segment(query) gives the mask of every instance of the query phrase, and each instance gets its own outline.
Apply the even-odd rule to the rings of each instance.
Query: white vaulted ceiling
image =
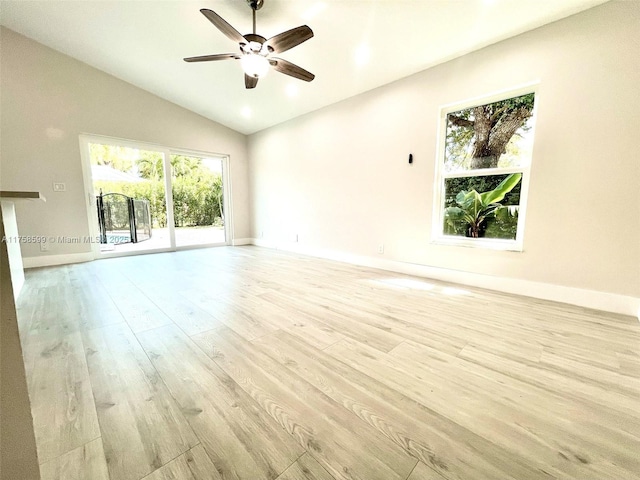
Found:
[[[222,34],[198,10],[202,8],[211,8],[243,34],[251,32],[251,11],[245,0],[43,0],[0,0],[0,23],[15,31],[179,105],[245,134],[249,134],[412,74],[477,49],[600,4],[606,0],[266,0],[257,17],[257,32],[267,38],[305,23],[313,29],[316,37],[279,56],[317,74],[314,82],[306,83],[272,71],[252,90],[245,90],[240,62],[232,61],[186,64],[182,57],[237,52],[238,46]]]

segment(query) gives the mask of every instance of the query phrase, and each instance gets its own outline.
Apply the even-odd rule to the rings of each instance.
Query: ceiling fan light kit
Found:
[[[250,53],[242,56],[241,59],[241,65],[243,70],[245,74],[256,78],[260,78],[264,77],[267,73],[269,69],[270,65],[266,57],[259,54]]]
[[[264,5],[264,0],[247,0],[253,14],[253,33],[243,35],[212,10],[206,9],[200,9],[201,13],[215,26],[229,38],[239,44],[240,53],[217,54],[183,58],[187,62],[202,62],[232,59],[240,60],[245,76],[245,88],[250,89],[255,88],[259,78],[263,78],[272,67],[279,72],[307,82],[313,81],[315,75],[296,65],[283,59],[272,57],[272,53],[280,53],[288,50],[304,42],[313,37],[313,31],[306,25],[291,29],[268,39],[256,33],[256,12]]]

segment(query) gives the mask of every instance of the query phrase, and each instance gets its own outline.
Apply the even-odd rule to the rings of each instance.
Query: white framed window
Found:
[[[536,109],[537,85],[528,85],[523,87],[454,104],[445,105],[440,109],[439,136],[435,176],[432,239],[435,243],[505,250],[521,251],[523,247],[524,224],[533,146]]]

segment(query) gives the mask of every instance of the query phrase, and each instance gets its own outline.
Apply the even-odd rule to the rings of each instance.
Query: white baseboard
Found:
[[[302,254],[351,264],[422,277],[508,293],[558,302],[615,313],[634,316],[640,320],[640,298],[610,293],[563,286],[525,280],[493,276],[389,260],[357,255],[339,251],[304,247],[297,243],[284,243],[278,244],[262,239],[252,239],[254,245]]]
[[[94,259],[93,252],[86,252],[84,253],[53,255],[30,257],[23,257],[24,269],[68,264],[79,263],[90,261]]]
[[[278,248],[275,243],[269,241],[264,239],[256,238],[251,238],[251,245],[259,246],[269,248],[278,249]]]
[[[23,258],[24,269],[69,264],[80,263],[94,260],[94,256],[90,251],[85,253],[67,254],[27,257]],[[234,239],[231,244],[234,246],[247,245],[253,244],[251,238],[242,238],[240,239]],[[114,258],[123,255],[113,255]],[[198,246],[194,246],[194,248],[201,248]],[[191,249],[187,247],[186,249]]]
[[[233,246],[252,245],[253,243],[253,239],[251,238],[241,238],[237,239],[233,239],[231,244]]]

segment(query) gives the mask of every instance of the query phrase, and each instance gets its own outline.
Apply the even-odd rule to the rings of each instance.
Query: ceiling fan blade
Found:
[[[279,34],[267,40],[264,45],[268,48],[270,52],[276,53],[280,53],[290,49],[308,40],[314,36],[313,32],[310,27],[303,25]]]
[[[312,81],[315,77],[315,75],[300,67],[292,63],[282,59],[278,58],[271,58],[270,63],[275,70],[279,72],[299,79],[308,82]]]
[[[258,82],[258,78],[251,76],[245,74],[245,85],[246,89],[252,89],[256,87]]]
[[[201,62],[214,61],[230,59],[237,59],[241,58],[236,54],[219,54],[190,57],[184,58],[184,62]]]
[[[230,39],[238,43],[247,43],[244,37],[233,27],[221,17],[213,11],[208,9],[201,9],[200,12],[215,26]]]

